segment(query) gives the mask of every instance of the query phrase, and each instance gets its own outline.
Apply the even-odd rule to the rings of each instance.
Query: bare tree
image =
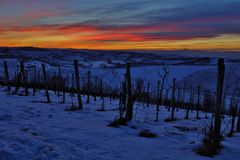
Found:
[[[22,77],[24,82],[25,88],[25,95],[27,96],[29,92],[28,91],[28,84],[26,75],[24,66],[24,62],[22,60],[20,63],[20,73],[19,71],[16,84],[15,93],[16,95],[17,93],[19,88],[21,77]]]
[[[229,105],[230,110],[230,114],[232,117],[231,129],[229,134],[227,135],[230,137],[234,136],[233,135],[235,125],[235,121],[237,114],[237,103],[239,102],[235,102],[237,101],[233,98],[231,98],[230,107]]]

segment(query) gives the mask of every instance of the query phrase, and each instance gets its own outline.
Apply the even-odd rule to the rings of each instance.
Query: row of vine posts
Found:
[[[9,72],[7,61],[3,62],[4,73],[0,80],[0,84],[7,87],[8,94],[18,94],[19,89],[20,87],[24,88],[24,96],[28,96],[30,94],[29,90],[32,89],[33,96],[35,96],[37,91],[44,89],[47,103],[51,103],[51,98],[49,92],[49,90],[53,91],[58,97],[62,97],[61,103],[65,103],[65,97],[67,93],[73,97],[77,94],[77,104],[72,103],[72,110],[81,110],[84,108],[82,100],[82,95],[87,95],[87,103],[90,103],[90,96],[94,97],[94,102],[99,96],[104,102],[104,98],[108,98],[111,100],[119,99],[119,114],[118,123],[125,124],[133,119],[133,107],[135,102],[139,102],[144,106],[156,105],[156,116],[155,121],[159,121],[160,106],[165,106],[169,112],[171,112],[169,119],[165,121],[176,121],[175,112],[183,108],[186,112],[184,119],[188,119],[190,111],[196,110],[196,118],[200,119],[200,111],[205,112],[206,114],[205,118],[209,118],[207,113],[212,113],[215,118],[214,127],[214,147],[219,149],[220,140],[221,120],[223,116],[227,114],[232,116],[232,123],[230,135],[232,135],[234,131],[235,118],[238,117],[237,130],[239,133],[240,129],[240,114],[238,110],[238,100],[236,97],[232,97],[228,108],[226,102],[227,97],[224,93],[223,89],[224,83],[224,59],[218,59],[218,76],[216,93],[212,93],[199,85],[197,88],[187,87],[186,83],[179,85],[175,78],[173,78],[171,87],[165,87],[166,80],[169,72],[165,67],[164,71],[157,82],[155,89],[151,89],[151,82],[145,82],[144,79],[136,78],[135,79],[131,77],[131,63],[126,63],[126,72],[122,81],[117,84],[112,84],[106,81],[103,77],[95,76],[89,71],[85,74],[80,75],[78,61],[74,60],[73,66],[75,71],[70,75],[64,76],[61,72],[61,68],[54,72],[47,72],[44,62],[39,70],[35,65],[26,70],[26,69],[22,60],[14,73]],[[15,87],[14,93],[10,91],[12,87]],[[104,104],[101,110],[104,111]]]

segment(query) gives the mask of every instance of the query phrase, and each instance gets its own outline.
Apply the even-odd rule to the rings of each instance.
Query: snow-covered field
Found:
[[[161,107],[159,122],[154,122],[155,116],[155,106],[145,107],[139,104],[135,104],[134,116],[134,120],[129,123],[128,126],[117,128],[108,127],[109,122],[113,121],[117,116],[118,101],[113,101],[105,100],[105,112],[95,111],[102,106],[102,102],[99,97],[95,103],[91,98],[90,104],[86,104],[85,96],[83,99],[84,105],[83,111],[70,112],[64,110],[71,105],[71,98],[67,96],[66,104],[60,104],[61,98],[57,97],[51,92],[52,104],[43,103],[46,99],[41,92],[34,96],[27,97],[14,95],[8,95],[1,87],[0,96],[0,160],[166,160],[173,160],[177,159],[182,160],[205,160],[213,158],[202,157],[196,154],[193,150],[200,145],[202,136],[202,128],[210,121],[203,118],[199,120],[195,119],[196,113],[194,112],[190,113],[190,120],[184,120],[184,110],[176,112],[177,121],[168,123],[163,121],[171,114],[163,107]],[[236,160],[240,159],[240,135],[236,134],[233,138],[227,138],[223,141],[224,149],[213,159],[220,160]],[[146,129],[158,135],[156,138],[144,138],[138,136],[139,132]],[[229,132],[228,126],[230,119],[226,118],[223,123],[223,130],[225,134]],[[187,132],[180,129],[184,127],[188,128]]]
[[[167,64],[176,65],[211,65],[216,64],[216,58],[211,56],[211,58],[199,56],[196,51],[196,55],[186,56],[188,55],[180,55],[181,51],[173,52],[163,51],[156,53],[152,53],[149,51],[144,52],[132,51],[117,51],[95,50],[87,50],[65,49],[47,49],[27,47],[12,48],[8,48],[0,47],[0,58],[8,58],[29,61],[38,61],[46,63],[50,65],[59,67],[59,66],[67,68],[68,64],[72,64],[73,60],[77,59],[80,65],[84,68],[96,68],[123,67],[127,61],[136,66],[147,66]],[[233,61],[230,58],[229,61]]]
[[[125,66],[126,62],[124,62],[124,65],[120,67],[101,67],[104,62],[104,58],[102,61],[86,61],[84,66],[81,66],[82,61],[78,56],[79,64],[79,69],[80,75],[86,75],[89,70],[92,75],[100,77],[107,82],[113,84],[120,85],[124,77],[125,71],[126,73]],[[47,72],[53,73],[54,72],[58,72],[59,67],[61,68],[61,72],[66,77],[71,77],[74,72],[74,68],[73,63],[74,57],[69,58],[72,60],[67,59],[65,62],[61,59],[57,59],[53,61],[49,60],[44,62],[36,56],[34,60],[29,59],[25,61],[25,67],[27,71],[31,74],[33,74],[32,66],[36,66],[41,72],[41,64],[45,62]],[[167,65],[169,73],[167,78],[166,88],[172,85],[172,79],[175,78],[179,81],[183,80],[184,78],[189,76],[197,72],[202,71],[206,71],[217,68],[213,65]],[[137,66],[133,65],[131,69],[132,77],[133,79],[142,78],[146,83],[150,82],[153,88],[156,88],[157,82],[160,78],[161,80],[160,74],[163,74],[163,65],[153,65],[155,64],[149,65],[141,64],[142,62],[139,63],[142,65]],[[7,62],[10,74],[10,78],[13,77],[17,70],[17,66],[19,66],[21,59],[17,58],[0,58],[0,73],[4,73],[3,61]],[[53,65],[52,62],[57,63],[57,66]],[[154,60],[153,58],[149,63]],[[157,58],[155,61],[159,61]],[[91,67],[85,67],[89,65]],[[170,63],[172,61],[167,61]],[[48,58],[44,56],[44,54],[43,57]]]

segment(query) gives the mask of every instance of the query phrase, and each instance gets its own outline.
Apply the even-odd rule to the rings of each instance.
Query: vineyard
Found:
[[[56,71],[49,71],[43,62],[40,68],[36,66],[25,67],[24,60],[15,66],[16,70],[9,69],[7,60],[3,62],[3,74],[0,82],[2,86],[1,99],[1,110],[0,121],[3,126],[0,130],[6,134],[2,134],[4,140],[10,140],[13,133],[15,138],[20,138],[15,140],[17,144],[13,142],[7,145],[8,147],[15,146],[14,153],[4,150],[0,151],[0,154],[10,159],[19,159],[13,155],[17,155],[28,152],[25,158],[45,159],[54,157],[58,159],[83,157],[83,159],[96,158],[106,150],[106,157],[100,157],[100,159],[110,159],[119,155],[119,159],[130,156],[130,159],[145,159],[151,151],[155,157],[171,158],[180,157],[185,151],[188,156],[181,159],[192,159],[198,154],[212,157],[219,152],[221,153],[215,157],[222,159],[229,154],[221,154],[226,152],[224,148],[220,151],[221,147],[235,147],[235,143],[231,144],[231,139],[224,137],[237,137],[236,132],[240,132],[240,114],[238,110],[239,103],[237,94],[230,96],[224,91],[224,74],[225,68],[223,59],[219,59],[218,64],[218,79],[216,79],[217,87],[216,92],[205,89],[201,86],[194,87],[186,82],[183,85],[174,78],[169,82],[167,79],[169,72],[168,66],[162,66],[157,84],[153,84],[141,78],[132,78],[131,67],[131,63],[126,63],[126,70],[119,83],[112,83],[88,71],[84,74],[80,74],[81,68],[76,60],[72,62],[73,72],[69,74],[63,74],[60,66]],[[167,154],[169,151],[178,147],[182,150],[172,155]],[[62,154],[61,145],[67,147],[66,154]],[[137,150],[146,150],[146,153],[136,154]],[[32,150],[26,151],[30,144],[28,143],[32,143]],[[4,128],[8,124],[14,131],[7,130],[10,128]],[[87,152],[96,152],[96,157]],[[132,145],[127,152],[125,146]],[[170,87],[166,87],[165,83],[171,83]],[[22,133],[27,137],[22,138],[19,137]],[[72,149],[71,143],[77,146]],[[124,152],[128,153],[125,156],[120,154]],[[164,149],[165,145],[171,148]],[[5,146],[3,141],[0,144]],[[30,142],[27,140],[30,136]],[[17,128],[13,128],[16,124]],[[142,143],[144,140],[146,144]]]

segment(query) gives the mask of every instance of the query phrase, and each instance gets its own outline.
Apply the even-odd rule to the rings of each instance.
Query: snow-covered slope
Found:
[[[102,101],[99,99],[95,102],[91,99],[90,104],[86,104],[86,98],[83,99],[84,105],[84,110],[73,112],[65,111],[66,108],[71,106],[71,98],[67,96],[66,104],[60,104],[61,98],[57,97],[51,93],[52,104],[43,103],[46,97],[40,92],[35,97],[31,96],[25,97],[14,95],[8,95],[1,87],[0,96],[0,160],[7,160],[80,160],[161,160],[165,159],[172,160],[207,160],[212,158],[200,157],[193,150],[200,144],[202,129],[209,121],[205,119],[195,120],[196,112],[190,113],[190,120],[184,120],[184,111],[181,110],[175,114],[178,119],[176,122],[167,123],[162,120],[171,114],[163,107],[161,107],[160,116],[160,122],[154,122],[155,116],[155,106],[144,107],[139,104],[135,104],[134,119],[128,126],[117,128],[112,128],[107,126],[117,115],[118,101],[113,101],[105,100],[105,112],[100,112],[96,111],[101,105]],[[228,159],[237,160],[240,158],[240,151],[239,147],[240,141],[240,135],[236,134],[233,138],[226,138],[223,142],[224,148],[222,152],[213,159],[222,160]],[[138,136],[139,132],[146,129],[156,134],[157,138],[143,138]],[[226,129],[231,119],[226,118],[223,123],[224,134],[228,132],[229,128]]]
[[[217,79],[217,67],[213,67],[210,69],[198,71],[188,76],[187,76],[178,83],[179,86],[184,86],[184,82],[185,83],[189,86],[196,88],[199,86],[200,86],[205,89],[208,90],[213,93],[217,90],[216,89],[217,83],[216,85]],[[228,95],[229,96],[239,96],[240,92],[240,76],[239,78],[240,72],[240,63],[235,63],[233,64],[229,64],[225,66],[225,82],[224,84],[225,88],[224,93]]]
[[[162,65],[164,64],[169,66],[169,72],[167,87],[172,84],[172,79],[175,78],[179,81],[188,76],[196,72],[206,70],[213,68],[217,58],[198,57],[178,56],[177,55],[152,53],[123,51],[100,51],[92,50],[54,49],[45,49],[24,47],[26,48],[0,48],[0,73],[3,73],[3,61],[6,61],[8,65],[11,77],[14,75],[17,70],[17,65],[19,65],[19,61],[24,60],[26,69],[31,73],[32,72],[31,67],[36,66],[41,71],[41,63],[45,63],[48,72],[58,72],[58,68],[60,67],[64,75],[70,77],[74,71],[73,68],[73,60],[77,59],[79,63],[81,75],[86,74],[90,70],[93,75],[97,75],[105,80],[115,84],[120,84],[124,77],[126,62],[131,62],[132,70],[132,76],[134,79],[139,78],[145,79],[145,83],[150,82],[155,89],[157,82],[160,78],[159,74],[162,72]]]
[[[176,65],[211,65],[216,63],[216,58],[212,58],[197,56],[191,56],[177,55],[177,51],[170,54],[166,51],[166,53],[163,51],[158,53],[146,52],[122,51],[114,51],[92,50],[85,50],[63,49],[44,49],[38,48],[24,47],[22,48],[0,48],[0,58],[10,58],[19,60],[32,61],[38,61],[46,63],[50,65],[55,66],[67,67],[67,64],[70,63],[72,64],[73,60],[77,59],[82,67],[89,68],[102,68],[125,67],[126,62],[130,62],[134,66],[153,66],[165,64]]]
[[[125,66],[126,62],[131,62],[132,68],[132,75],[133,79],[140,78],[144,79],[145,83],[150,82],[153,89],[156,88],[157,82],[160,78],[159,74],[162,72],[162,65],[164,64],[169,66],[169,74],[165,88],[171,86],[173,78],[176,78],[179,86],[183,86],[184,82],[186,81],[194,87],[201,85],[204,89],[208,89],[212,92],[214,92],[216,88],[216,63],[217,57],[222,55],[227,55],[227,53],[223,53],[192,51],[113,51],[91,50],[60,49],[47,49],[27,47],[17,48],[7,48],[2,47],[0,50],[0,73],[3,73],[3,60],[7,61],[12,78],[15,73],[20,60],[24,60],[25,62],[26,70],[31,70],[31,66],[37,66],[38,70],[41,70],[41,64],[45,63],[48,72],[58,72],[59,66],[65,76],[71,77],[73,72],[73,60],[78,60],[80,67],[81,76],[85,74],[89,71],[91,71],[92,75],[96,75],[113,84],[120,85],[124,77],[123,76],[125,72]],[[236,94],[235,87],[236,89],[236,79],[240,79],[236,76],[240,73],[234,72],[235,73],[226,74],[226,78],[231,86],[226,85],[229,91],[228,95]],[[232,66],[239,66],[238,52],[229,54],[237,56],[234,58],[227,58],[223,56],[227,65],[227,70],[232,70]],[[239,68],[235,69],[239,71]],[[199,56],[204,55],[206,56]]]

